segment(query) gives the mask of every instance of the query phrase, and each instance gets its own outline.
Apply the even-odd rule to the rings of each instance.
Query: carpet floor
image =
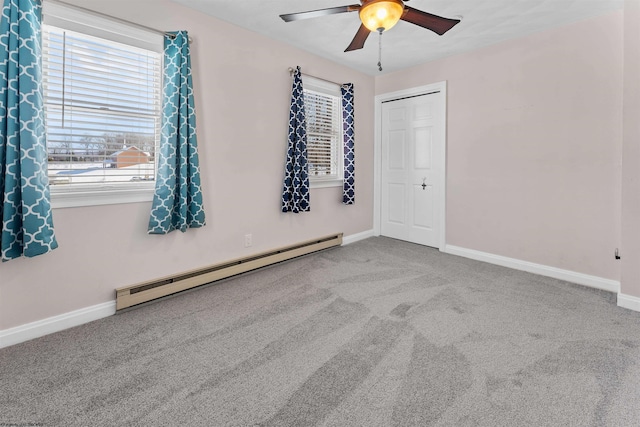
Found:
[[[378,236],[253,272],[71,329],[0,350],[0,425],[90,426],[639,426],[640,418],[640,313],[616,307],[614,294],[442,253],[436,250]]]

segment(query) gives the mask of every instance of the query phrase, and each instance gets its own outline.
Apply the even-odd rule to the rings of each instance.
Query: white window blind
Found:
[[[331,180],[341,180],[343,167],[342,150],[342,121],[341,98],[339,92],[339,87],[328,87],[326,83],[307,77],[303,82],[306,119],[307,123],[307,151],[310,179],[318,181]]]
[[[159,139],[161,122],[161,53],[48,25],[43,25],[43,74],[49,177],[53,195],[59,189],[84,191],[89,185],[98,190],[106,190],[134,182],[151,181],[155,178],[155,154]]]

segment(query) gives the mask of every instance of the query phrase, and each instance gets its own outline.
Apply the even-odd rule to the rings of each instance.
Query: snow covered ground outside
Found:
[[[104,168],[102,163],[55,163],[53,162],[48,164],[48,170],[49,180],[51,185],[58,185],[82,183],[116,182],[137,181],[144,181],[153,180],[155,176],[155,163],[140,164],[118,168]]]

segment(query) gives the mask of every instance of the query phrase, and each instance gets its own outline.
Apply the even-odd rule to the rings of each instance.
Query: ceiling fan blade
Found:
[[[358,11],[361,7],[358,3],[353,5],[343,6],[323,9],[311,11],[295,13],[279,15],[285,22],[289,22],[299,20],[312,18],[342,13],[349,12]]]
[[[454,19],[446,18],[431,14],[406,6],[405,7],[405,11],[400,19],[430,30],[441,36],[461,21],[458,19]]]
[[[370,30],[366,28],[362,23],[361,25],[349,46],[345,50],[345,52],[351,51],[353,50],[362,49],[367,38],[371,32]]]

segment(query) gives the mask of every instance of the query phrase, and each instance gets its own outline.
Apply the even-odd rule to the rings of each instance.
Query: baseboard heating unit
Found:
[[[298,257],[342,244],[343,232],[263,252],[249,256],[186,272],[116,289],[116,310],[120,310],[143,303],[236,275]]]

